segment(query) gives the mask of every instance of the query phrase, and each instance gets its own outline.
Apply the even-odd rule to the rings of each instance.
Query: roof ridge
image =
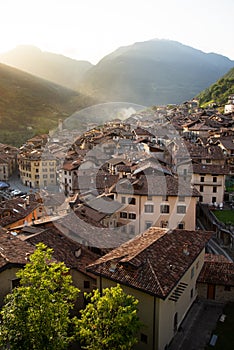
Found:
[[[153,244],[161,238],[166,234],[172,230],[166,229],[161,228],[160,231],[160,237],[159,235],[158,237],[159,233],[158,234],[153,241],[151,241],[146,245],[145,245],[140,249],[139,249],[133,254],[134,255],[128,254],[132,256],[128,258],[123,258],[122,257],[120,261],[124,261],[129,262],[135,258],[145,250],[147,249]],[[140,238],[148,235],[149,233],[152,235],[154,234],[154,227],[151,227],[146,231],[138,235],[137,237]],[[134,241],[135,238],[133,238],[128,242]],[[153,231],[153,232],[150,233],[150,231]],[[162,233],[163,231],[163,235]]]
[[[151,263],[148,257],[147,260],[147,261],[151,270],[151,272],[152,272],[157,283],[163,295],[164,295],[164,290],[161,285],[158,279],[156,272],[155,272]]]

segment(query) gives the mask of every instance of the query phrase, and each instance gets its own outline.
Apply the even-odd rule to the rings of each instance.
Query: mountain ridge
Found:
[[[131,45],[121,47],[103,58],[94,66],[85,73],[80,85],[80,90],[85,93],[109,101],[123,101],[137,103],[144,105],[175,103],[180,103],[195,96],[201,91],[215,81],[234,66],[234,62],[228,58],[219,54],[211,53],[206,53],[175,41],[167,40],[154,39],[149,41],[135,43]]]
[[[9,51],[0,55],[0,62],[11,66],[36,76],[50,81],[62,86],[72,89],[76,89],[85,72],[93,66],[90,62],[83,60],[76,60],[63,55],[44,51],[35,46],[27,45],[21,45]]]

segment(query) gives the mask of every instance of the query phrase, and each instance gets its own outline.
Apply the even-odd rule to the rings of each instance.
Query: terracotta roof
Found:
[[[229,261],[224,257],[222,256],[216,256],[216,255],[212,257],[211,255],[207,256],[206,254],[205,258],[205,262],[198,278],[198,282],[201,283],[209,283],[214,284],[225,285],[234,286],[234,263]]]
[[[190,183],[186,183],[183,179],[168,175],[160,175],[154,174],[156,175],[150,175],[146,176],[142,175],[139,179],[121,179],[117,184],[112,192],[115,192],[125,194],[129,193],[133,195],[152,195],[161,196],[165,195],[172,196],[178,196],[178,195],[199,197],[200,195],[195,189],[190,186]]]
[[[150,229],[115,249],[88,267],[90,272],[143,291],[149,294],[155,295],[160,298],[165,299],[175,287],[194,261],[204,248],[206,244],[212,236],[212,232],[204,231],[171,230],[152,227]],[[189,253],[185,254],[184,249],[185,244]]]
[[[66,216],[56,221],[56,225],[60,230],[62,232],[67,232],[70,238],[83,244],[90,247],[95,247],[103,250],[107,250],[115,248],[129,239],[129,235],[118,230],[118,228],[113,229],[109,228],[106,228],[98,222],[87,216],[78,217],[73,211]]]
[[[0,225],[4,227],[17,221],[26,218],[38,205],[39,207],[39,203],[35,201],[30,201],[28,205],[27,205],[25,200],[19,197],[15,198],[8,200],[7,199],[4,203],[0,203],[0,213],[4,211],[9,211],[11,215],[3,217],[0,220]]]
[[[10,233],[5,233],[1,232],[0,235],[0,271],[5,268],[9,265],[13,264],[16,265],[24,265],[26,264],[28,255],[32,254],[34,250],[34,247],[30,244],[21,240],[17,237],[13,235]]]
[[[229,169],[228,166],[221,165],[205,164],[194,164],[192,165],[193,169],[193,172],[197,174],[211,174],[224,175],[229,173]]]
[[[86,248],[79,243],[69,238],[58,230],[55,226],[50,228],[46,229],[39,233],[31,236],[26,239],[29,242],[34,245],[39,244],[37,243],[42,242],[54,250],[53,257],[58,261],[63,261],[67,267],[75,269],[85,274],[91,274],[86,271],[86,266],[95,261],[99,256]]]

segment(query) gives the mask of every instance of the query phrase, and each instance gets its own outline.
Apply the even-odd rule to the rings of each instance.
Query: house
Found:
[[[40,218],[44,213],[44,209],[42,204],[36,198],[34,194],[30,194],[24,199],[20,197],[7,200],[1,202],[0,209],[0,225],[5,228],[12,229],[21,226],[25,226]]]
[[[234,111],[234,94],[233,94],[229,96],[227,104],[225,104],[224,109],[224,114],[226,114],[233,113]]]
[[[215,300],[219,302],[234,302],[234,263],[222,255],[206,254],[204,264],[201,271],[197,281],[198,294],[200,298],[211,300]]]
[[[70,269],[70,273],[72,277],[73,284],[80,289],[80,293],[77,300],[76,304],[76,308],[79,309],[83,308],[85,305],[84,292],[90,293],[96,286],[96,277],[91,273],[86,270],[86,266],[90,264],[96,260],[99,256],[86,248],[86,247],[68,237],[55,227],[51,225],[46,227],[39,232],[35,234],[32,234],[25,238],[24,239],[32,245],[35,245],[42,241],[47,247],[53,248],[53,258],[57,261],[64,262],[66,266]]]
[[[191,182],[194,186],[201,194],[200,200],[202,203],[209,204],[215,203],[219,204],[223,203],[224,198],[225,184],[225,177],[229,172],[228,167],[223,165],[201,164],[193,164],[193,170]]]
[[[16,171],[17,165],[17,157],[18,149],[15,147],[9,145],[3,144],[0,143],[0,180],[7,181],[14,171]]]
[[[24,242],[17,237],[12,234],[1,229],[0,236],[0,307],[2,307],[4,299],[7,294],[11,292],[14,287],[18,286],[19,280],[16,276],[16,272],[20,269],[24,267],[28,260],[28,256],[34,252],[34,247],[30,244],[28,242]]]
[[[171,230],[153,227],[115,249],[88,266],[87,270],[97,276],[97,285],[100,291],[107,287],[115,286],[118,282],[127,294],[133,295],[139,300],[138,309],[138,314],[143,326],[140,331],[138,344],[133,348],[137,350],[163,350],[168,346],[197,296],[196,282],[204,263],[205,247],[212,235],[212,232],[202,231]]]
[[[191,230],[195,230],[196,204],[200,194],[188,184],[178,177],[167,175],[162,176],[162,173],[146,176],[142,175],[138,178],[132,179],[125,178],[121,179],[111,191],[114,195],[115,200],[124,205],[119,212],[118,225],[121,226],[122,231],[128,233],[132,236],[144,231],[151,226],[155,226],[167,228],[177,228]]]

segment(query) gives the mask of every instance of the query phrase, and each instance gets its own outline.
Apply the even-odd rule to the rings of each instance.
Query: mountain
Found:
[[[234,94],[234,68],[231,69],[231,70],[220,79],[209,87],[200,93],[197,97],[199,100],[200,105],[205,107],[207,105],[214,103],[217,105],[222,107],[227,103],[229,95]]]
[[[98,64],[87,71],[80,85],[80,91],[105,101],[125,101],[148,106],[157,104],[180,103],[192,98],[219,78],[234,66],[234,62],[226,57],[213,53],[206,53],[175,41],[154,39],[146,42],[138,42],[132,45],[120,48],[103,58]]]
[[[92,66],[91,62],[85,61],[80,61],[76,60],[60,55],[54,53],[44,52],[38,48],[33,46],[25,45],[27,46],[19,46],[12,50],[6,53],[0,55],[0,62],[1,62],[37,76],[53,82],[62,86],[67,87],[71,89],[76,89],[79,83],[83,76]]]
[[[92,99],[74,91],[63,87],[8,66],[0,64],[0,143],[7,143],[19,147],[23,142],[37,133],[44,133],[56,127],[60,118],[64,119],[76,111],[86,107],[95,103]]]

